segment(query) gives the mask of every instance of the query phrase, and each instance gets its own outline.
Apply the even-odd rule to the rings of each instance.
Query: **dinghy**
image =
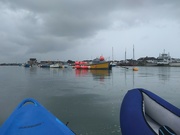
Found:
[[[134,90],[129,90],[125,96],[122,103],[120,113],[120,123],[122,134],[123,135],[180,135],[180,109],[174,106],[160,97],[153,93],[147,90],[143,89],[132,89]]]
[[[4,123],[1,127],[0,130],[0,135],[75,135],[70,129],[57,118],[47,110],[40,104],[36,100],[32,99],[26,99],[19,104],[19,105],[6,121]]]

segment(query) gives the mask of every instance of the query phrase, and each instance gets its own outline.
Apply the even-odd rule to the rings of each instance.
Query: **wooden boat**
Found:
[[[174,106],[166,101],[160,97],[149,91],[144,89],[135,89],[128,91],[124,98],[121,106],[120,115],[120,123],[122,134],[123,135],[175,135],[180,135],[180,109]],[[164,133],[166,132],[170,134],[168,134]]]
[[[68,127],[52,114],[47,110],[40,104],[35,100],[33,99],[24,99],[26,100],[22,101],[12,114],[10,116],[1,127],[0,130],[0,135],[75,135]]]

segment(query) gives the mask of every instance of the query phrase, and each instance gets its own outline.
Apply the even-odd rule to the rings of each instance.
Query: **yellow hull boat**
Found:
[[[109,62],[101,62],[103,63],[90,64],[89,66],[90,68],[88,69],[111,69],[110,64]]]

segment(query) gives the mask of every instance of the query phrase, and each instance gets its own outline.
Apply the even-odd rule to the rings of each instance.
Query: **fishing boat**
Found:
[[[104,57],[102,56],[99,57],[101,58],[97,58],[93,60],[91,60],[93,61],[89,63],[81,61],[76,61],[75,64],[75,68],[78,69],[94,69],[103,70],[101,69],[111,70],[112,68],[112,66],[109,61],[105,61]]]
[[[180,135],[180,127],[179,129],[180,121],[180,109],[174,106],[160,97],[153,93],[147,90],[143,89],[132,89],[134,90],[129,90],[125,96],[122,103],[120,113],[120,123],[122,134],[123,135]],[[169,134],[164,133],[169,131]]]
[[[92,61],[89,65],[90,67],[90,69],[106,69],[111,70],[112,68],[112,67],[109,61],[105,61],[104,57],[102,56],[100,56],[100,57],[93,60]]]
[[[28,99],[23,100],[17,107],[7,120],[4,123],[1,127],[0,130],[0,135],[74,135],[76,134],[72,131],[62,122],[52,114],[37,101],[33,99],[28,98]]]
[[[90,69],[104,69],[111,70],[112,68],[112,67],[109,62],[102,62],[100,63],[94,63],[90,64]]]

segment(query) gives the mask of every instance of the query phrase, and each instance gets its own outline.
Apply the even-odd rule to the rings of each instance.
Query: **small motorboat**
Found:
[[[68,127],[52,114],[45,108],[35,100],[33,99],[26,99],[19,104],[19,105],[6,121],[4,123],[1,127],[0,130],[0,135],[75,135],[75,133],[68,128]]]
[[[58,63],[57,63],[50,65],[50,68],[62,68],[62,64]]]
[[[129,90],[125,96],[122,103],[120,113],[120,123],[122,135],[180,135],[180,109],[171,104],[155,94],[147,90],[143,89],[132,89],[134,90]]]
[[[39,67],[44,68],[49,68],[50,66],[50,64],[46,63],[44,64],[40,64]]]
[[[22,64],[23,67],[30,67],[30,64],[24,63],[26,64]]]

